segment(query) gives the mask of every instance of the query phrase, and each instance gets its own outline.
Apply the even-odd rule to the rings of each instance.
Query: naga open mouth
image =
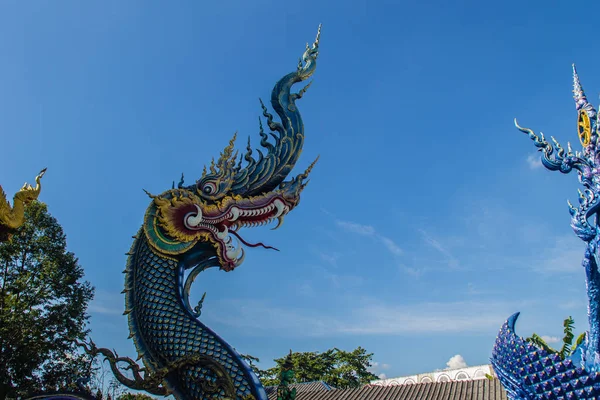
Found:
[[[277,219],[277,224],[273,229],[280,227],[286,214],[294,207],[282,197],[276,195],[261,206],[250,201],[241,204],[237,203],[229,206],[227,210],[218,216],[203,213],[201,208],[198,204],[194,204],[195,210],[186,213],[183,220],[185,228],[194,231],[209,231],[214,240],[220,246],[220,255],[226,265],[224,269],[229,271],[240,265],[246,257],[241,244],[250,247],[262,247],[268,249],[279,250],[273,247],[268,246],[260,242],[255,244],[248,242],[241,237],[237,230],[243,227],[254,227],[266,225]],[[238,243],[234,247],[232,235]]]

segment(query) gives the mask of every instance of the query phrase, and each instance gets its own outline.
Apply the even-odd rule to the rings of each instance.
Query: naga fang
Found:
[[[244,251],[240,242],[247,246],[271,248],[262,244],[249,244],[239,235],[240,228],[257,226],[276,221],[279,227],[285,215],[298,205],[300,194],[308,182],[307,178],[316,161],[298,176],[285,180],[301,154],[304,138],[304,126],[295,102],[306,93],[309,84],[297,93],[290,93],[293,84],[306,80],[314,73],[319,49],[320,28],[313,46],[308,45],[296,70],[279,80],[272,91],[271,105],[282,121],[277,123],[261,101],[262,110],[270,131],[268,136],[260,123],[261,146],[266,149],[265,155],[259,149],[257,158],[253,158],[250,142],[244,155],[238,158],[234,148],[235,135],[217,161],[213,161],[196,183],[184,187],[183,176],[178,186],[159,195],[149,195],[152,201],[146,212],[143,225],[134,238],[125,270],[125,296],[130,332],[144,368],[128,357],[121,357],[107,349],[96,347],[93,342],[82,344],[90,355],[103,355],[109,362],[112,370],[119,382],[130,388],[158,395],[172,394],[178,399],[194,400],[205,399],[222,399],[267,400],[266,392],[250,368],[233,348],[199,320],[202,302],[192,308],[189,301],[190,287],[197,275],[207,268],[218,267],[225,271],[232,271],[244,261]]]

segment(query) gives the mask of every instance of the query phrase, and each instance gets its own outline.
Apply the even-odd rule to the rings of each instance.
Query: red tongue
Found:
[[[245,245],[249,247],[258,247],[260,246],[266,249],[272,249],[278,251],[280,250],[271,246],[268,246],[260,242],[255,244],[251,244],[247,242],[235,231],[230,231],[228,232],[232,234],[235,236]]]

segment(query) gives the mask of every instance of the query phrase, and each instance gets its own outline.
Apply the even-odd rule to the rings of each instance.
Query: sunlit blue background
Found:
[[[566,199],[576,200],[576,177],[544,171],[530,139],[513,127],[513,120],[579,148],[571,89],[571,63],[576,62],[590,101],[597,102],[600,89],[598,34],[593,18],[600,10],[597,3],[497,1],[301,1],[108,1],[84,2],[66,1],[2,2],[0,10],[0,182],[10,196],[43,167],[48,167],[41,198],[65,229],[70,250],[75,253],[98,294],[90,307],[92,336],[99,346],[115,348],[119,354],[134,356],[121,295],[125,257],[149,201],[142,189],[159,194],[184,172],[190,183],[200,176],[203,166],[221,151],[236,130],[239,134],[238,148],[244,149],[247,134],[258,139],[259,96],[267,100],[274,81],[294,69],[307,41],[313,41],[319,23],[323,23],[321,51],[312,87],[299,103],[306,127],[305,147],[296,171],[302,171],[317,155],[321,156],[299,206],[276,232],[262,227],[245,231],[245,238],[279,247],[280,252],[249,248],[245,264],[231,274],[215,270],[202,274],[192,290],[196,300],[207,290],[202,319],[241,352],[259,357],[264,368],[288,351],[323,351],[334,346],[349,350],[361,345],[374,354],[374,372],[390,377],[442,369],[453,355],[461,355],[467,365],[487,364],[498,328],[511,313],[521,310],[518,333],[562,337],[562,320],[572,314],[578,333],[587,329],[584,274],[580,266],[583,245],[570,230]]]

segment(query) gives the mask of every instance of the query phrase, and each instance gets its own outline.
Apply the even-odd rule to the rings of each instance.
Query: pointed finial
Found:
[[[576,68],[575,64],[572,64],[573,72],[573,96],[576,103],[576,110],[578,111],[584,108],[590,118],[596,116],[596,111],[592,105],[588,101],[581,84]]]
[[[320,38],[322,26],[322,24],[319,24],[317,35],[315,40],[314,45],[317,46],[319,45]]]
[[[580,81],[575,64],[572,64],[573,76],[573,91],[574,99],[576,103],[576,109],[579,110],[588,102],[582,87]]]

